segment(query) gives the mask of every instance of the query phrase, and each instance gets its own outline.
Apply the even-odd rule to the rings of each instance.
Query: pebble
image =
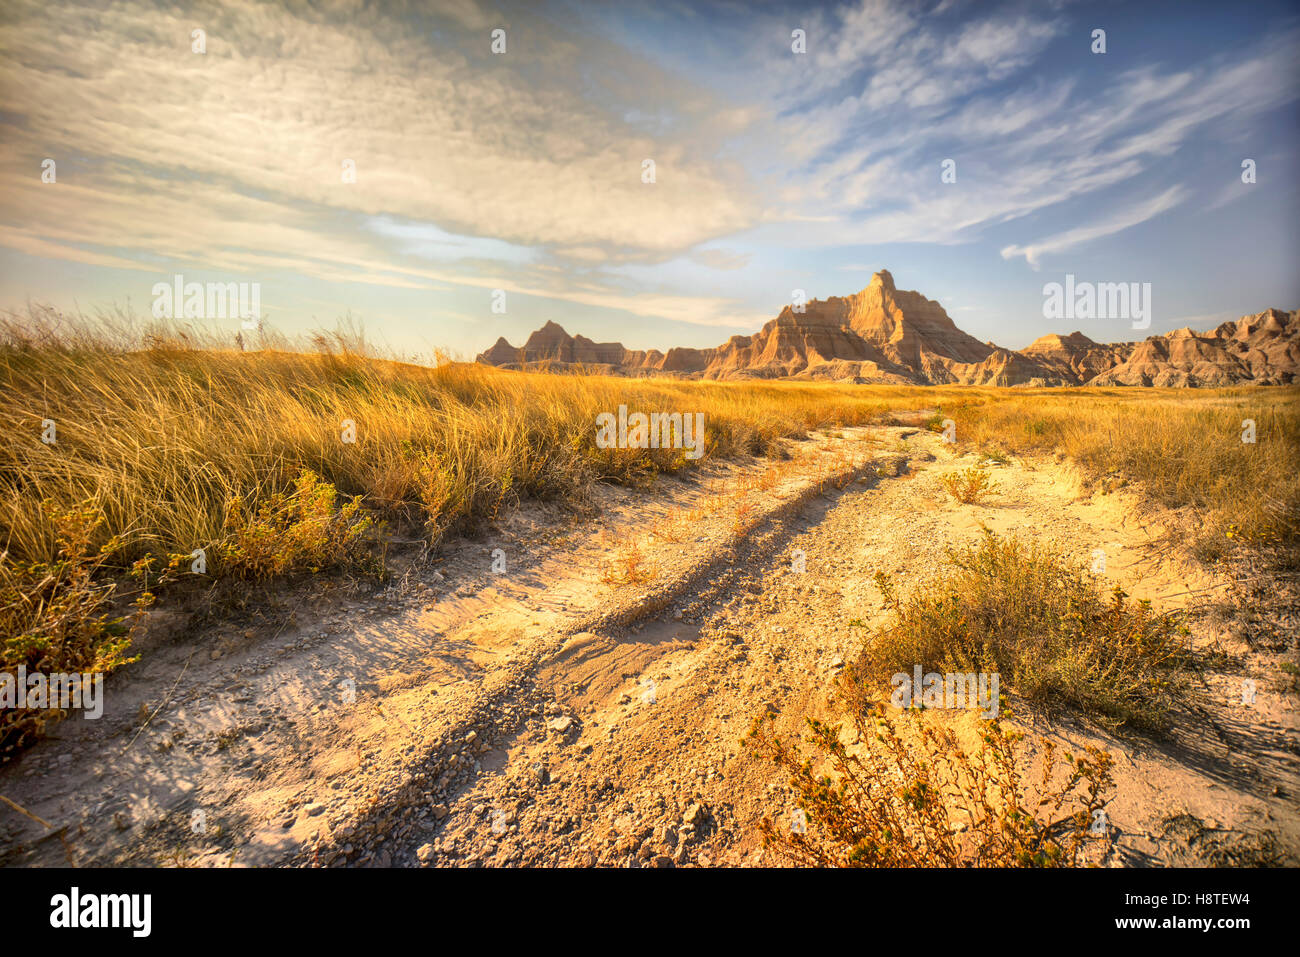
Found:
[[[559,734],[564,734],[568,732],[573,723],[573,719],[567,716],[563,716],[549,721],[547,726],[553,731]]]
[[[688,807],[683,819],[685,824],[689,825],[693,828],[703,823],[708,815],[707,809],[701,804],[697,802],[692,804]]]

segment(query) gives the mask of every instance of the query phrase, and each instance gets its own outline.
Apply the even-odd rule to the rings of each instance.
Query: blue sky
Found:
[[[1093,339],[1113,341],[1300,304],[1300,14],[1293,3],[855,2],[823,5],[402,2],[119,4],[14,1],[0,18],[0,305],[20,308],[29,298],[66,307],[128,302],[147,314],[156,281],[258,281],[268,323],[291,334],[359,316],[371,337],[408,356],[443,347],[469,358],[503,335],[517,344],[548,319],[587,336],[637,347],[709,346],[757,329],[802,289],[811,297],[851,294],[886,267],[900,285],[939,300],[968,333],[1017,349],[1058,325],[1043,318],[1043,284],[1063,279],[1151,283],[1154,318],[1146,334],[1117,319],[1074,323]],[[40,182],[43,159],[56,160],[57,182]],[[1257,182],[1241,182],[1241,161],[1255,160]],[[492,30],[505,29],[506,52],[491,52]],[[506,290],[506,314],[491,311],[494,289]],[[791,51],[792,30],[804,30],[807,53]],[[1094,29],[1106,30],[1106,53],[1092,53]],[[192,52],[192,30],[205,30],[206,53]],[[642,160],[654,159],[656,182],[642,183]],[[955,161],[956,182],[940,181],[945,159]],[[356,162],[355,183],[339,176],[344,159]]]

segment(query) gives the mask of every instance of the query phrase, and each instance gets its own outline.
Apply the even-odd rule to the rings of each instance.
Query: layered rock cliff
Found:
[[[671,375],[709,379],[787,378],[899,384],[1219,386],[1239,383],[1284,384],[1300,381],[1300,312],[1270,309],[1201,334],[1187,329],[1135,343],[1100,344],[1078,332],[1043,336],[1021,351],[1012,351],[976,339],[958,328],[940,304],[914,291],[897,290],[891,273],[882,269],[860,293],[808,302],[800,312],[790,305],[752,336],[735,336],[714,349],[672,348],[666,352],[629,350],[618,343],[597,343],[582,336],[571,336],[555,322],[548,322],[517,349],[501,338],[476,361],[509,368],[581,369],[619,375]]]

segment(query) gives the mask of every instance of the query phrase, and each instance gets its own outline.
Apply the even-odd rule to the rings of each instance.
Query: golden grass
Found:
[[[37,310],[0,320],[0,421],[9,439],[0,450],[0,542],[14,560],[51,561],[57,557],[56,531],[43,500],[65,510],[90,505],[104,514],[94,545],[119,540],[110,561],[123,568],[145,554],[177,554],[228,542],[230,512],[238,504],[254,510],[310,470],[348,499],[362,495],[366,509],[381,518],[424,528],[431,538],[494,516],[523,499],[579,495],[593,480],[631,481],[692,466],[679,450],[599,449],[594,443],[595,416],[626,403],[632,410],[705,413],[706,459],[774,453],[782,437],[887,418],[890,411],[933,409],[957,422],[957,450],[1027,454],[1062,450],[1099,481],[1138,481],[1162,505],[1194,511],[1194,541],[1205,558],[1219,557],[1241,540],[1294,545],[1300,517],[1300,388],[1246,388],[1226,390],[1076,389],[1035,390],[944,387],[884,387],[782,382],[703,382],[510,372],[472,364],[446,363],[434,369],[367,357],[347,337],[316,337],[320,353],[212,351],[201,335],[156,328],[131,338]],[[1257,442],[1241,443],[1242,419],[1256,421]],[[57,443],[41,443],[42,421],[56,422]],[[355,424],[356,442],[342,441],[347,421]]]
[[[1146,496],[1168,508],[1187,510],[1183,537],[1203,561],[1223,558],[1241,544],[1269,548],[1281,561],[1295,562],[1300,536],[1300,387],[1240,387],[1215,390],[1139,389],[966,390],[964,395],[941,389],[934,399],[941,417],[957,422],[957,449],[972,448],[997,455],[1062,452],[1107,489],[1135,482]],[[1243,421],[1255,422],[1255,442],[1242,442]]]
[[[834,424],[869,421],[880,405],[860,392],[809,385],[729,384],[516,373],[460,362],[429,368],[370,358],[348,351],[320,353],[209,351],[183,348],[173,339],[146,351],[121,351],[81,341],[25,340],[13,320],[0,334],[0,423],[12,439],[0,451],[0,537],[13,558],[48,561],[56,552],[55,529],[38,505],[47,499],[63,506],[88,503],[104,514],[100,538],[123,537],[115,558],[124,564],[146,553],[187,553],[226,541],[231,503],[256,506],[288,488],[308,468],[344,496],[365,496],[366,506],[384,517],[426,525],[432,535],[490,517],[524,498],[578,495],[591,481],[627,481],[691,466],[679,450],[600,449],[595,446],[595,416],[624,404],[633,410],[705,413],[707,458],[771,452],[779,438]],[[56,444],[41,443],[42,421],[55,422]],[[347,421],[355,425],[355,443],[342,440]]]
[[[864,640],[855,669],[863,680],[860,690],[874,689],[877,696],[888,695],[892,676],[920,666],[924,672],[999,673],[1004,686],[1029,701],[1073,706],[1114,731],[1123,726],[1159,733],[1169,730],[1176,709],[1191,689],[1185,627],[1177,614],[1156,614],[1147,602],[1130,600],[1117,586],[1107,596],[1100,581],[1075,562],[1031,539],[1001,538],[986,528],[979,544],[948,551],[949,567],[905,596],[896,594],[892,580],[881,572],[875,577],[892,618]]]

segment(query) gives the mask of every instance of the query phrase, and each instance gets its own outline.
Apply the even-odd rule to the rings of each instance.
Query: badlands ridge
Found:
[[[517,349],[502,338],[475,360],[498,367],[580,371],[629,376],[670,376],[711,379],[807,379],[907,385],[944,384],[1010,386],[1113,385],[1214,387],[1241,384],[1290,384],[1300,381],[1300,311],[1271,309],[1222,324],[1207,333],[1186,328],[1138,342],[1098,343],[1079,332],[1045,335],[1018,352],[980,341],[960,330],[939,304],[914,291],[897,290],[890,272],[881,269],[861,293],[808,302],[801,314],[789,306],[752,336],[735,336],[713,349],[630,350],[618,343],[598,343],[580,335],[572,336],[554,322],[548,322]]]

